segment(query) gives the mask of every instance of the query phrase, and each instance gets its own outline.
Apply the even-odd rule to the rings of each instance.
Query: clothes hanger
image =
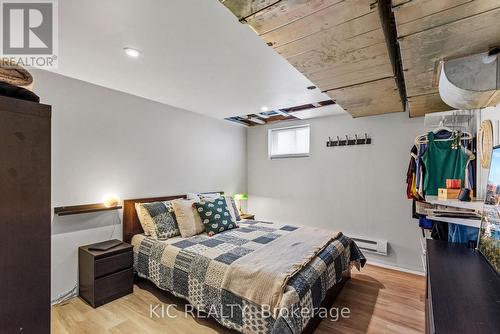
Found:
[[[450,132],[450,137],[448,138],[439,139],[435,139],[435,141],[446,141],[455,140],[455,134],[458,132],[446,127],[442,126],[437,128],[432,132],[435,133],[435,134],[439,132],[444,130]],[[426,133],[427,134],[422,134],[416,137],[415,142],[415,144],[424,144],[428,143],[428,137],[427,139],[428,134]],[[467,131],[460,131],[460,141],[469,140],[471,140],[473,137],[471,133]]]

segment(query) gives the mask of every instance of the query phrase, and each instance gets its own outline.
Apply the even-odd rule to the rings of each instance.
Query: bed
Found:
[[[124,205],[123,235],[125,240],[134,246],[134,269],[139,277],[150,280],[159,288],[186,300],[199,311],[210,315],[225,327],[244,333],[299,333],[312,332],[321,319],[318,315],[322,307],[329,308],[349,277],[352,266],[362,267],[366,261],[362,253],[353,241],[340,232],[303,266],[286,279],[277,307],[271,307],[267,304],[260,304],[227,287],[228,276],[235,275],[232,270],[236,263],[251,263],[254,257],[272,250],[272,245],[291,236],[299,227],[288,225],[250,220],[239,222],[239,228],[223,232],[210,237],[205,232],[188,238],[176,237],[165,240],[155,240],[144,235],[135,210],[135,203],[140,202],[166,201],[185,197],[185,195],[126,200]]]

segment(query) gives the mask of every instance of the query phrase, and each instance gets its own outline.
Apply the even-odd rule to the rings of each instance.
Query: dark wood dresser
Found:
[[[51,106],[7,97],[0,96],[0,228],[2,232],[2,240],[0,244],[0,333],[29,333],[44,334],[50,332],[50,294],[51,224]]]
[[[426,333],[436,334],[477,333],[487,334],[492,333],[500,333],[500,277],[492,268],[478,251],[460,245],[434,240],[427,240],[427,282],[426,305]]]
[[[90,245],[79,247],[79,296],[95,308],[116,299],[133,292],[133,248],[130,244],[122,243],[117,246],[105,251],[89,250]]]

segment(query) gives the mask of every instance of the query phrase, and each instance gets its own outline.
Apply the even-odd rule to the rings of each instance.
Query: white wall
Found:
[[[311,123],[311,157],[269,160],[267,156],[267,130],[273,126],[254,127],[248,130],[248,187],[249,193],[248,210],[260,219],[305,225],[312,225],[328,229],[342,231],[349,235],[388,240],[391,250],[387,257],[366,254],[379,262],[411,270],[422,271],[418,223],[411,218],[411,201],[406,198],[406,175],[409,159],[409,153],[415,137],[423,131],[423,118],[411,119],[404,112],[374,117],[353,119],[349,116],[337,116],[290,123],[294,125],[304,123]],[[362,135],[366,132],[373,138],[373,145],[326,148],[327,136]],[[281,123],[273,127],[285,126]]]
[[[41,98],[42,103],[52,104],[52,206],[74,205],[101,202],[104,195],[111,193],[122,199],[185,193],[191,191],[208,191],[221,190],[231,193],[246,191],[246,129],[228,122],[214,119],[204,116],[44,71],[34,71],[36,92]],[[52,299],[73,288],[77,281],[77,246],[114,238],[122,238],[121,211],[60,217],[55,216],[52,222]]]

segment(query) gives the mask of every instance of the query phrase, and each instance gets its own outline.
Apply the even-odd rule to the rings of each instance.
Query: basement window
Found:
[[[310,152],[310,127],[308,123],[307,125],[294,126],[281,128],[269,129],[268,138],[268,154],[270,159],[302,157],[308,157]]]

